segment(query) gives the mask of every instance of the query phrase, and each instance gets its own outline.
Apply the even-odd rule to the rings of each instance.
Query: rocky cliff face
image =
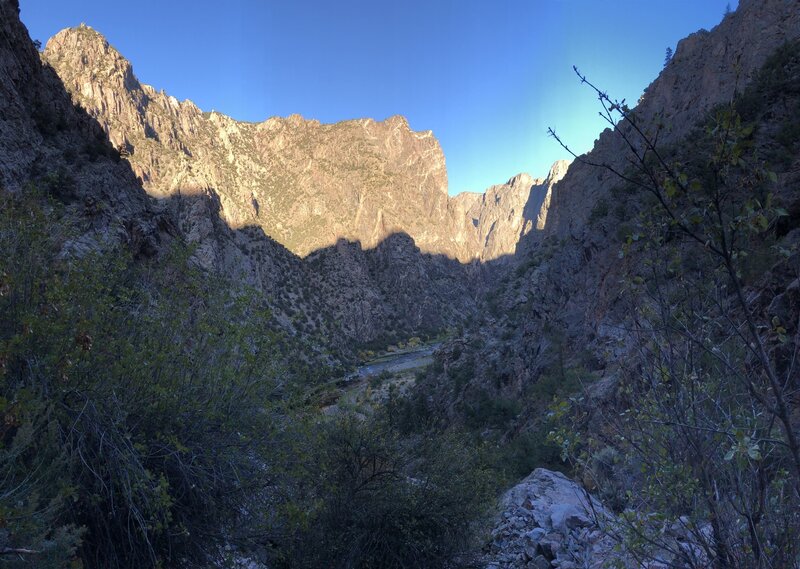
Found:
[[[196,258],[202,264],[213,266],[245,284],[257,284],[275,299],[273,305],[277,318],[291,335],[297,333],[298,312],[319,313],[319,302],[312,298],[291,300],[290,291],[308,289],[308,271],[294,255],[259,232],[233,231],[219,217],[219,202],[212,193],[200,190],[173,196],[167,200],[156,200],[147,195],[127,162],[122,160],[99,124],[83,110],[75,106],[60,80],[50,67],[43,64],[19,18],[17,2],[3,1],[0,5],[2,28],[0,41],[0,192],[39,192],[44,199],[55,199],[63,205],[68,232],[53,227],[54,235],[63,235],[63,256],[80,256],[102,247],[121,245],[130,249],[136,258],[152,258],[168,250],[175,239],[197,245]]]
[[[86,233],[64,245],[67,249],[86,250],[104,242],[128,242],[137,255],[150,255],[172,230],[169,220],[160,215],[140,188],[129,167],[121,162],[96,122],[74,106],[52,69],[42,66],[39,56],[18,16],[18,3],[8,0],[1,3],[0,33],[0,191],[27,191],[32,184],[67,205],[69,212],[81,220],[79,227]]]
[[[623,172],[629,152],[624,141],[610,130],[604,131],[590,153],[571,164],[549,199],[545,230],[524,235],[517,247],[516,270],[493,294],[494,314],[476,331],[485,346],[477,360],[476,384],[486,384],[486,377],[501,377],[505,389],[514,390],[535,383],[542,368],[557,358],[553,330],[558,330],[559,342],[582,347],[569,356],[573,357],[582,350],[592,366],[617,352],[623,335],[621,325],[626,316],[618,301],[623,273],[637,262],[635,258],[618,259],[624,227],[634,221],[637,205],[630,195],[620,191],[620,179],[606,170],[586,163],[608,164]],[[795,3],[782,0],[743,0],[737,11],[726,16],[714,30],[697,32],[679,43],[674,58],[647,89],[635,112],[641,123],[652,129],[659,120],[664,126],[659,138],[665,146],[678,144],[715,105],[729,101],[735,92],[741,92],[757,74],[769,56],[787,41],[800,38],[800,11]],[[780,178],[780,186],[789,198],[798,175],[790,167]],[[775,132],[775,127],[765,127],[764,132]],[[514,341],[497,341],[501,336]],[[772,120],[782,120],[778,114]]]
[[[453,325],[475,310],[474,280],[460,263],[442,256],[424,255],[413,241],[397,234],[373,251],[343,240],[316,252],[313,259],[303,260],[271,238],[253,220],[267,214],[258,195],[229,194],[215,189],[230,176],[251,180],[243,161],[231,168],[227,153],[242,140],[235,132],[262,130],[270,125],[241,125],[218,115],[204,115],[189,103],[179,103],[138,83],[127,63],[90,29],[80,27],[61,39],[78,44],[90,43],[97,50],[91,64],[86,53],[78,52],[72,64],[86,66],[89,78],[72,97],[51,67],[43,64],[18,17],[18,5],[7,0],[0,3],[3,13],[0,49],[0,191],[29,191],[30,186],[62,202],[74,231],[63,245],[65,255],[82,255],[91,249],[122,243],[131,248],[137,257],[159,257],[175,239],[192,245],[196,263],[264,293],[280,326],[289,334],[308,341],[311,350],[333,349],[346,354],[357,343],[383,338],[389,341]],[[411,132],[398,120],[382,124],[352,123],[347,128],[359,131]],[[81,107],[73,105],[73,98],[97,103],[96,112],[108,113],[110,123],[100,124]],[[202,132],[214,134],[207,147],[200,144],[193,150],[183,143]],[[386,153],[403,154],[386,134]],[[293,131],[294,118],[279,123],[278,130]],[[275,150],[293,168],[303,169],[301,164]],[[247,143],[268,144],[256,136]],[[119,157],[138,156],[133,163]],[[193,151],[205,159],[193,161]],[[267,174],[261,165],[255,176]],[[302,202],[292,202],[292,207],[303,208]],[[280,146],[280,135],[270,141]]]
[[[190,101],[179,101],[137,80],[130,63],[97,32],[84,25],[62,31],[48,42],[42,58],[57,74],[75,104],[96,121],[147,195],[137,197],[173,225],[176,233],[195,248],[194,258],[206,269],[220,271],[267,294],[274,302],[277,316],[287,328],[309,334],[363,342],[435,330],[454,325],[475,311],[482,271],[462,264],[475,261],[486,262],[513,255],[520,238],[531,232],[542,232],[553,186],[566,172],[566,163],[556,163],[546,179],[533,179],[525,173],[479,194],[448,198],[444,156],[431,132],[412,132],[403,116],[381,122],[365,119],[326,125],[296,116],[269,119],[261,123],[241,123],[216,112],[204,113]]]
[[[494,187],[480,199],[448,198],[445,159],[432,131],[414,132],[401,115],[379,122],[366,118],[327,125],[295,115],[285,118],[272,118],[258,124],[239,122],[216,112],[204,113],[190,101],[181,102],[138,81],[129,62],[98,33],[86,26],[63,30],[49,41],[43,55],[81,106],[103,126],[115,147],[127,158],[149,195],[161,198],[187,192],[211,192],[218,196],[221,216],[231,227],[255,226],[299,256],[336,244],[341,238],[371,249],[396,232],[410,235],[423,253],[440,254],[465,262],[477,259],[484,261],[513,253],[519,237],[531,228],[525,215],[535,220],[540,211],[524,211],[533,186],[542,194],[564,168],[556,167],[546,181],[520,176],[503,186]]]
[[[680,41],[672,60],[648,88],[635,110],[638,120],[652,132],[659,123],[663,125],[659,138],[661,148],[683,144],[690,131],[716,106],[730,101],[736,93],[741,93],[759,72],[769,56],[787,42],[800,37],[800,12],[796,3],[779,0],[743,0],[736,11],[728,15],[711,31],[702,30]],[[561,306],[561,314],[574,323],[583,322],[603,341],[615,343],[617,334],[611,328],[625,316],[614,312],[621,271],[627,270],[619,258],[619,227],[632,221],[637,203],[626,203],[626,197],[618,192],[620,180],[608,171],[582,163],[576,163],[560,184],[549,209],[548,224],[542,236],[563,244],[559,257],[553,261],[559,266],[549,275],[560,283],[557,287],[569,290],[568,297]],[[629,151],[620,136],[606,129],[586,159],[591,162],[609,164],[623,171]],[[790,175],[783,187],[792,184]]]
[[[663,124],[658,139],[662,145],[669,145],[682,139],[710,109],[717,105],[727,102],[750,82],[770,55],[780,46],[797,37],[800,29],[800,16],[795,3],[782,0],[741,0],[737,10],[729,14],[711,31],[701,30],[680,41],[670,62],[647,89],[636,107],[636,113],[641,123],[653,128],[657,124]],[[545,234],[561,238],[586,239],[591,231],[586,222],[595,205],[619,181],[613,174],[577,162],[566,177],[549,210],[549,223]],[[591,161],[624,168],[628,150],[624,142],[608,128],[601,135],[587,158]]]
[[[557,161],[551,168],[547,178],[533,178],[527,173],[518,174],[505,184],[492,186],[482,194],[460,194],[453,199],[454,207],[456,203],[465,210],[464,221],[467,226],[463,231],[471,250],[480,252],[477,257],[484,261],[498,259],[506,255],[513,255],[520,240],[532,232],[540,232],[544,230],[554,185],[562,179],[570,165],[568,161]]]

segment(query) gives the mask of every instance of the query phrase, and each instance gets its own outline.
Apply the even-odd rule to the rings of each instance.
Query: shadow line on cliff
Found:
[[[461,262],[444,254],[422,252],[408,233],[393,232],[371,248],[364,248],[360,242],[339,238],[334,245],[313,251],[303,259],[270,237],[256,224],[233,227],[221,216],[221,204],[214,188],[180,188],[167,197],[151,197],[127,160],[122,157],[99,122],[73,101],[61,79],[50,66],[41,62],[29,38],[27,47],[5,40],[1,46],[17,57],[22,74],[11,80],[33,128],[41,137],[41,145],[31,145],[31,160],[25,172],[15,172],[21,182],[28,179],[40,185],[77,215],[83,230],[94,235],[112,234],[128,243],[135,257],[156,258],[176,238],[196,247],[196,260],[205,268],[247,280],[267,293],[295,288],[344,292],[330,302],[346,303],[346,312],[354,322],[359,311],[372,313],[370,319],[387,323],[397,319],[403,331],[432,330],[455,324],[477,311],[484,291],[515,255],[506,255],[490,261]],[[352,325],[354,337],[363,340],[375,335],[373,331],[359,331]],[[328,300],[320,298],[314,301],[324,305]]]

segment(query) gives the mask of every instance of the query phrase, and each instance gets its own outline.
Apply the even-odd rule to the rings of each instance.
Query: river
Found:
[[[357,369],[354,373],[350,375],[349,379],[354,380],[366,379],[377,376],[384,372],[395,373],[426,367],[433,362],[433,353],[441,346],[441,342],[425,345],[413,350],[408,350],[394,354],[391,353],[374,360],[365,363]]]

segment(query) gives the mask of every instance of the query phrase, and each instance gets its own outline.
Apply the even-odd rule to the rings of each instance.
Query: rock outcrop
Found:
[[[491,541],[487,544],[484,562],[486,569],[548,569],[555,567],[562,569],[601,569],[614,559],[613,542],[600,531],[600,526],[614,518],[613,514],[579,485],[560,473],[540,468],[506,493],[501,501],[501,515],[491,534]]]
[[[539,468],[505,494],[500,502],[501,513],[491,533],[491,540],[485,547],[483,562],[485,569],[600,569],[611,567],[630,569],[665,569],[669,567],[699,567],[708,565],[710,525],[695,529],[684,519],[669,521],[641,517],[639,521],[663,538],[666,546],[653,552],[650,560],[637,560],[618,547],[620,542],[610,536],[624,536],[626,524],[615,514],[576,482],[559,473]]]

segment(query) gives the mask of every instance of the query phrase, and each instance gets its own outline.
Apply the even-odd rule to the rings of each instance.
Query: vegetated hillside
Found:
[[[555,187],[545,230],[525,238],[518,248],[517,268],[488,299],[489,317],[476,323],[463,339],[451,342],[416,397],[423,412],[442,414],[508,444],[509,464],[520,475],[536,466],[567,467],[558,456],[570,457],[573,472],[614,507],[655,515],[652,524],[634,516],[621,517],[614,533],[632,555],[695,568],[712,561],[719,566],[796,566],[797,507],[800,470],[797,455],[798,411],[799,283],[800,158],[797,131],[800,5],[779,1],[744,1],[713,30],[699,32],[680,42],[674,56],[634,110],[609,98],[601,99],[617,127],[604,133],[591,153],[577,159]],[[690,527],[689,547],[666,555],[672,523]],[[604,97],[602,84],[598,93],[587,84],[587,97]],[[511,554],[524,553],[522,540]],[[552,408],[554,394],[564,401]]]
[[[620,135],[607,128],[592,151],[573,163],[562,180],[555,185],[544,231],[529,234],[520,243],[514,269],[505,276],[505,284],[488,293],[488,318],[480,321],[475,332],[486,346],[478,359],[481,366],[494,369],[500,385],[510,393],[534,383],[543,369],[561,357],[553,347],[565,344],[567,360],[583,352],[590,367],[603,365],[621,353],[618,345],[627,333],[620,326],[628,315],[618,298],[625,289],[621,281],[638,261],[637,257],[619,257],[620,250],[639,222],[637,216],[649,202],[605,166],[629,175],[631,152]],[[687,138],[696,129],[702,130],[712,111],[752,83],[767,60],[781,45],[800,36],[800,13],[791,2],[745,2],[712,31],[701,31],[680,42],[672,60],[648,89],[634,113],[644,132],[654,135],[658,127],[658,147],[675,151],[683,144],[698,144]],[[771,191],[791,211],[796,189],[795,149],[792,132],[792,80],[787,79],[776,88],[781,95],[765,104],[769,111],[742,119],[756,124],[753,144],[756,158],[778,173],[778,183]],[[622,123],[618,127],[631,138],[630,126]],[[476,373],[476,381],[480,383],[482,374]],[[774,146],[784,149],[773,154]],[[587,98],[594,94],[588,86]]]
[[[468,543],[473,520],[484,511],[490,487],[488,471],[476,450],[457,434],[412,436],[402,433],[387,413],[322,415],[309,393],[332,376],[320,361],[309,363],[308,347],[283,334],[259,292],[202,270],[191,261],[191,250],[177,242],[157,259],[135,259],[126,244],[108,244],[75,259],[62,256],[64,237],[79,233],[62,205],[34,186],[0,200],[0,354],[0,474],[2,478],[0,552],[9,567],[63,568],[250,567],[411,566],[441,567]]]
[[[487,473],[474,448],[457,435],[405,437],[386,414],[322,416],[308,395],[310,389],[331,378],[323,345],[308,343],[318,332],[301,329],[302,318],[317,318],[321,273],[311,265],[326,260],[326,252],[305,263],[254,228],[231,229],[220,217],[214,195],[182,195],[159,200],[148,196],[96,121],[74,105],[59,79],[41,60],[20,20],[17,1],[0,0],[0,362],[0,560],[9,567],[113,569],[231,566],[308,567],[441,566],[466,544],[472,520],[482,512],[489,485]],[[349,243],[339,245],[355,258],[353,268],[390,263],[385,274],[418,295],[430,273],[439,281],[461,267],[457,261],[421,256],[407,237],[394,236],[371,253]],[[257,261],[276,283],[269,297],[247,274]],[[408,310],[408,318],[431,322],[437,306],[427,305],[424,316]],[[319,324],[336,334],[347,328],[332,318]],[[396,266],[393,259],[410,251],[409,264]],[[210,270],[197,261],[205,256],[217,260]],[[291,309],[280,305],[280,292],[290,295]],[[211,237],[199,244],[194,230]]]
[[[432,132],[413,132],[404,117],[394,116],[380,123],[368,118],[325,125],[296,115],[254,123],[241,123],[217,112],[203,112],[189,100],[181,102],[138,81],[129,62],[93,29],[83,25],[60,32],[47,43],[43,58],[51,64],[73,96],[104,127],[115,147],[128,159],[148,192],[154,196],[166,196],[188,191],[205,191],[218,196],[221,215],[232,227],[254,225],[301,257],[345,239],[371,249],[394,233],[408,233],[423,252],[444,255],[464,262],[495,259],[513,253],[520,237],[535,225],[540,212],[524,210],[533,186],[551,185],[557,178],[535,180],[521,176],[514,184],[492,188],[491,199],[450,199],[447,194],[447,179],[444,155]]]

